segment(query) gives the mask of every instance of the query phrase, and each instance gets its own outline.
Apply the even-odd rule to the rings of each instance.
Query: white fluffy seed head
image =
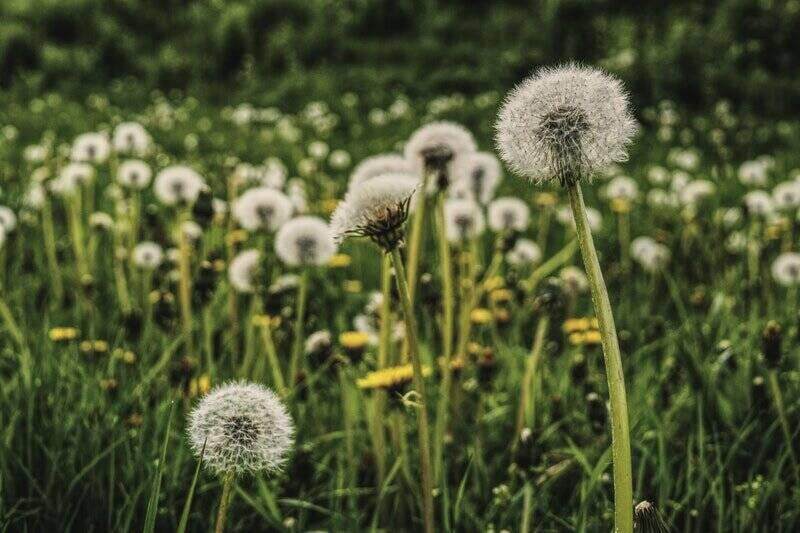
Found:
[[[522,238],[517,240],[513,248],[506,254],[506,258],[509,264],[518,267],[523,267],[535,264],[541,260],[542,256],[541,250],[537,244],[531,240]]]
[[[766,185],[769,179],[769,173],[770,167],[767,159],[757,159],[756,160],[746,161],[741,164],[738,170],[738,177],[740,182],[744,185],[762,187]]]
[[[257,187],[245,191],[233,204],[232,213],[234,217],[241,226],[249,231],[265,230],[270,231],[275,231],[279,228],[291,217],[293,210],[293,205],[291,201],[283,192],[267,187]]]
[[[451,175],[454,169],[453,165],[457,159],[476,150],[477,146],[472,134],[465,128],[457,123],[446,121],[439,121],[430,123],[421,127],[414,132],[408,140],[404,148],[404,155],[413,164],[416,174],[421,176],[431,164],[441,163],[446,164]]]
[[[553,180],[568,185],[578,179],[589,179],[597,172],[613,163],[627,160],[627,148],[638,128],[629,108],[628,96],[620,81],[598,69],[572,64],[550,68],[541,68],[509,93],[500,111],[496,127],[496,140],[502,159],[516,172],[538,182]]]
[[[507,231],[516,231],[520,232],[528,229],[530,210],[526,203],[519,199],[514,197],[503,197],[495,200],[488,205],[488,224],[491,230],[496,232]]]
[[[259,251],[254,249],[250,249],[241,252],[232,259],[228,267],[228,278],[231,285],[237,292],[244,293],[252,293],[255,289],[256,281],[260,267],[261,255]]]
[[[775,207],[780,210],[789,211],[800,207],[800,182],[793,180],[780,183],[773,189],[772,194],[773,202]]]
[[[189,205],[194,203],[202,190],[206,188],[206,184],[203,178],[195,171],[187,166],[179,165],[174,165],[161,170],[156,176],[154,184],[154,193],[159,200],[166,205],[170,205],[184,204]]]
[[[95,179],[95,170],[89,163],[69,163],[62,168],[57,178],[48,183],[50,188],[54,193],[61,195],[69,194],[78,189],[81,185],[89,183]]]
[[[290,220],[279,229],[275,239],[275,249],[278,256],[287,266],[318,266],[326,264],[337,250],[329,227],[322,219],[312,216],[301,216]]]
[[[716,187],[711,181],[699,179],[700,180],[694,180],[685,185],[682,189],[678,191],[678,198],[681,204],[685,206],[689,206],[694,205],[711,196],[716,192]]]
[[[70,158],[73,162],[102,163],[108,159],[111,149],[111,145],[105,133],[87,133],[80,135],[74,140],[71,151]]]
[[[565,266],[559,273],[559,278],[567,289],[574,294],[579,294],[585,292],[588,288],[588,280],[585,273],[579,268],[575,266]]]
[[[16,228],[17,224],[17,219],[16,215],[12,209],[6,206],[0,206],[0,226],[8,233],[12,231]]]
[[[147,270],[152,270],[157,268],[163,262],[164,254],[162,247],[154,242],[146,241],[138,244],[134,247],[132,257],[133,263],[138,267]]]
[[[643,269],[648,272],[655,272],[664,268],[670,260],[671,254],[667,247],[646,236],[634,238],[630,245],[631,257],[640,264]]]
[[[115,150],[120,153],[128,154],[138,156],[145,156],[150,149],[152,142],[152,138],[143,126],[136,122],[122,122],[115,128],[113,136],[113,145]]]
[[[335,242],[339,245],[347,236],[368,237],[385,249],[392,249],[401,244],[403,237],[403,230],[419,181],[407,174],[385,174],[368,180],[346,193],[345,197],[337,206],[331,218],[330,226]]]
[[[445,202],[444,209],[444,217],[445,235],[448,240],[453,243],[459,243],[467,241],[480,235],[485,230],[485,221],[481,208],[474,200],[468,199],[450,199]]]
[[[415,174],[415,168],[412,161],[399,154],[389,153],[369,157],[360,162],[353,170],[349,181],[348,190],[351,190],[366,181],[385,174],[409,174],[412,178]]]
[[[499,160],[493,154],[486,152],[469,152],[454,160],[453,179],[450,185],[451,189],[463,190],[478,202],[485,205],[491,200],[500,181],[501,175],[501,166]]]
[[[771,215],[774,211],[774,205],[770,194],[762,190],[753,190],[743,195],[743,200],[749,215],[765,217]]]
[[[601,214],[597,209],[587,206],[585,211],[590,231],[594,233],[598,232],[602,227],[603,219]],[[558,222],[566,226],[576,227],[572,211],[569,206],[560,206],[556,212],[556,218]]]
[[[215,388],[199,402],[189,415],[187,432],[192,450],[198,458],[202,452],[202,463],[217,475],[232,473],[239,475],[262,473],[272,474],[281,470],[285,464],[294,441],[294,424],[284,404],[271,390],[259,384],[243,382],[232,382]]]
[[[635,180],[627,176],[617,176],[610,181],[606,186],[603,192],[605,197],[610,200],[622,200],[633,201],[637,199],[639,193],[638,186]]]
[[[152,171],[149,165],[143,161],[139,160],[126,160],[120,164],[117,173],[117,182],[124,187],[139,190],[146,188],[150,183],[152,176]]]
[[[783,286],[793,286],[800,285],[800,254],[792,252],[786,252],[779,255],[773,262],[771,268],[773,277],[777,283]]]

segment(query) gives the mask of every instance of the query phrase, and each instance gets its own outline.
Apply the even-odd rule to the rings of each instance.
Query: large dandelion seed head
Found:
[[[170,206],[179,204],[190,205],[194,203],[202,190],[207,187],[203,178],[195,171],[188,167],[180,165],[174,165],[161,170],[156,176],[154,184],[154,192],[157,198],[163,203]]]
[[[138,156],[145,156],[150,149],[152,144],[152,138],[145,128],[140,123],[134,122],[122,122],[115,128],[113,136],[113,147],[118,152]]]
[[[143,161],[139,160],[126,160],[120,164],[117,173],[117,182],[124,187],[139,190],[146,188],[150,183],[152,175],[152,171],[149,165]]]
[[[597,69],[573,64],[563,66],[541,68],[509,93],[500,111],[496,127],[496,140],[502,159],[516,172],[538,182],[553,180],[567,186],[583,178],[589,179],[597,172],[611,164],[627,160],[627,147],[637,130],[637,124],[629,109],[628,96],[619,80]]]
[[[347,192],[344,199],[338,205],[331,218],[330,226],[335,242],[340,244],[347,236],[367,237],[387,251],[392,250],[403,243],[403,227],[407,219],[413,197],[418,185],[418,180],[406,174],[386,174],[371,179]]]
[[[245,191],[234,203],[232,209],[233,216],[242,227],[249,231],[265,230],[270,231],[275,231],[283,225],[292,216],[293,208],[292,202],[283,192],[267,187],[257,187]]]
[[[290,220],[279,229],[275,241],[275,249],[278,256],[284,263],[290,266],[309,266],[314,265],[318,266],[326,264],[337,250],[329,227],[322,219],[312,216],[301,216]]]
[[[261,255],[258,250],[253,249],[243,251],[236,255],[231,261],[228,267],[228,278],[231,285],[237,292],[244,293],[252,293],[256,287],[258,275],[261,265]]]
[[[771,266],[771,270],[773,277],[778,284],[788,287],[800,285],[800,254],[792,252],[784,252],[777,257],[773,262]]]
[[[491,230],[496,232],[507,231],[523,231],[528,228],[530,211],[528,205],[523,201],[514,197],[503,197],[495,200],[488,205],[488,224]]]
[[[354,169],[350,177],[348,189],[352,189],[366,181],[385,174],[409,174],[412,178],[415,174],[416,170],[412,161],[399,154],[389,153],[369,157],[361,161]]]
[[[444,189],[454,169],[453,166],[456,160],[465,155],[476,151],[477,145],[471,133],[465,128],[457,123],[446,121],[439,121],[430,123],[417,129],[408,140],[404,148],[404,155],[414,166],[415,174],[422,176],[425,172],[436,171],[438,179],[431,183],[432,189]]]
[[[486,204],[491,200],[500,181],[502,171],[500,163],[496,156],[487,152],[470,152],[456,159],[453,166],[453,180],[449,187],[454,196],[469,197],[482,204]]]
[[[74,162],[97,163],[104,163],[108,158],[111,151],[111,145],[109,140],[105,133],[94,132],[79,135],[73,142],[70,158]]]
[[[445,235],[449,242],[460,243],[471,239],[480,235],[485,230],[485,221],[481,208],[474,200],[468,199],[451,199],[446,201],[444,208],[444,217]]]
[[[218,475],[233,473],[238,475],[260,473],[273,473],[282,470],[294,441],[294,424],[284,404],[271,390],[259,384],[243,382],[234,382],[217,387],[201,400],[190,414],[187,432],[192,450],[199,457],[202,451],[202,460],[206,467]]]
[[[164,253],[162,247],[157,243],[148,241],[144,241],[135,246],[132,253],[132,259],[135,266],[147,270],[152,270],[160,266],[164,258]]]

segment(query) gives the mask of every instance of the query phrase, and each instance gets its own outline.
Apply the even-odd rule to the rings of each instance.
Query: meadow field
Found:
[[[153,2],[14,2],[0,8],[0,295],[0,527],[4,531],[450,531],[791,532],[800,529],[800,358],[800,218],[800,89],[786,35],[800,18],[799,3],[731,1],[696,9],[700,19],[666,9],[647,19],[623,2],[615,8],[580,2],[545,1],[531,14],[543,35],[516,21],[529,8],[517,1],[455,13],[456,2],[425,2],[420,14],[407,2],[168,2],[175,11],[162,21]],[[707,48],[692,45],[693,28],[708,37]],[[483,39],[452,42],[482,26]]]

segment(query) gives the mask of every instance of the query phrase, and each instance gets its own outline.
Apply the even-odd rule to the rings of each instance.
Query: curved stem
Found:
[[[615,528],[618,533],[632,533],[633,527],[632,468],[627,405],[622,361],[611,306],[588,222],[582,192],[577,182],[567,187],[579,242],[601,335],[610,399],[610,414],[612,426],[612,447],[615,505]]]
[[[417,338],[417,326],[409,293],[405,269],[399,249],[395,248],[391,251],[392,261],[395,268],[395,277],[404,312],[406,327],[406,335],[409,341],[409,354],[412,364],[414,379],[414,386],[419,397],[419,406],[417,419],[422,483],[422,493],[425,533],[434,533],[434,514],[433,503],[428,419],[424,379]]]

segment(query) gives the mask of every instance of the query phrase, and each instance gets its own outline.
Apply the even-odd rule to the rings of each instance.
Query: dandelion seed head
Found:
[[[104,230],[110,230],[114,225],[114,221],[112,217],[107,213],[98,211],[93,213],[89,217],[89,225],[93,228]]]
[[[771,195],[765,191],[761,190],[751,190],[743,196],[743,201],[749,215],[766,217],[774,213],[774,206]]]
[[[237,292],[244,293],[252,293],[256,287],[256,282],[261,265],[261,254],[258,250],[250,249],[238,253],[230,262],[228,269],[228,278],[231,285]]]
[[[117,182],[124,187],[139,190],[146,188],[150,183],[152,176],[152,171],[149,165],[142,160],[127,160],[121,163],[117,171]]]
[[[157,175],[154,182],[154,192],[157,198],[164,204],[170,206],[180,204],[190,205],[194,203],[202,190],[206,188],[206,184],[203,178],[195,171],[187,166],[179,165],[174,165],[161,170]]]
[[[349,236],[368,237],[386,250],[391,250],[400,245],[403,239],[403,230],[419,181],[406,174],[384,174],[367,181],[347,192],[344,198],[337,206],[331,218],[330,227],[337,245]]]
[[[522,238],[517,240],[513,248],[505,254],[507,260],[512,266],[523,267],[535,264],[541,261],[542,255],[541,250],[537,244],[531,240]]]
[[[772,191],[773,205],[779,210],[787,211],[799,208],[800,206],[800,182],[793,180],[792,180],[779,183]]]
[[[145,128],[140,123],[134,122],[122,122],[115,128],[113,136],[113,147],[117,152],[131,155],[142,156],[146,155],[150,149],[152,144],[152,138]]]
[[[0,206],[0,225],[6,233],[9,233],[15,229],[17,225],[17,217],[13,210],[6,206]]]
[[[65,195],[70,194],[78,189],[83,184],[91,183],[95,176],[95,169],[87,163],[69,163],[63,167],[56,178],[50,181],[49,187],[52,192],[59,195]]]
[[[243,382],[232,382],[215,388],[199,402],[189,415],[187,432],[192,450],[198,458],[202,452],[202,463],[214,473],[221,475],[232,473],[243,475],[261,472],[271,474],[280,471],[285,464],[294,441],[294,424],[284,404],[271,390],[259,384]]]
[[[454,161],[453,178],[450,189],[462,190],[479,203],[486,204],[491,200],[500,181],[502,172],[500,163],[496,156],[487,152],[468,152]]]
[[[467,241],[480,235],[485,230],[485,220],[480,206],[473,199],[448,199],[444,205],[444,217],[445,235],[448,240],[453,243],[459,243]]]
[[[769,171],[770,167],[768,161],[763,159],[755,159],[757,160],[746,161],[741,164],[738,170],[738,176],[739,180],[743,185],[750,186],[762,187],[767,185],[769,178]]]
[[[565,287],[570,290],[573,294],[579,294],[585,292],[588,288],[588,280],[585,273],[580,268],[573,266],[565,266],[559,273],[559,279],[563,282]]]
[[[454,162],[466,154],[476,151],[477,145],[471,133],[461,125],[451,121],[440,121],[427,124],[416,130],[407,141],[404,148],[404,155],[414,166],[415,174],[421,176],[427,171],[435,169],[444,170],[446,174],[452,174]]]
[[[669,262],[671,255],[670,250],[665,246],[646,236],[636,237],[630,244],[631,257],[647,272],[656,272],[664,268]]]
[[[581,178],[589,179],[608,165],[627,160],[627,146],[637,131],[638,126],[629,109],[628,96],[619,80],[597,69],[573,64],[541,68],[509,93],[500,111],[496,127],[496,141],[502,158],[515,172],[538,182],[553,180],[567,185]]]
[[[351,190],[366,181],[385,174],[407,174],[411,177],[415,176],[415,167],[412,161],[399,154],[389,153],[369,157],[363,160],[354,168],[349,181],[348,189]]]
[[[162,247],[157,243],[148,241],[144,241],[136,245],[133,250],[132,257],[133,263],[139,268],[147,270],[154,270],[160,266],[164,258],[164,253]]]
[[[784,252],[777,257],[773,262],[771,266],[772,275],[776,282],[781,285],[787,287],[800,285],[800,254],[793,252]]]
[[[707,198],[711,197],[716,191],[716,187],[711,181],[699,179],[698,180],[694,180],[685,185],[678,193],[678,199],[681,204],[685,206],[691,206],[696,204]]]
[[[637,183],[631,178],[627,176],[617,176],[610,181],[606,186],[604,190],[604,196],[610,200],[622,200],[633,201],[637,199],[639,192]]]
[[[265,230],[270,231],[275,231],[283,225],[291,217],[293,210],[292,202],[283,192],[267,187],[259,187],[246,190],[233,204],[232,214],[241,227],[249,231]]]
[[[488,207],[488,224],[491,229],[496,232],[507,231],[516,231],[520,232],[526,230],[529,224],[530,210],[527,204],[518,198],[512,197],[502,197],[491,202]]]
[[[111,145],[106,134],[97,132],[80,134],[73,142],[70,155],[70,159],[74,162],[97,163],[103,163],[108,159],[111,149]]]
[[[594,234],[602,229],[603,220],[602,215],[599,211],[594,208],[586,206],[586,215],[589,228]],[[556,218],[558,222],[566,226],[576,227],[572,211],[569,206],[561,206],[556,212]]]
[[[275,238],[275,249],[278,256],[287,266],[318,266],[326,264],[337,250],[329,227],[322,219],[312,216],[301,216],[290,220],[281,226]]]

